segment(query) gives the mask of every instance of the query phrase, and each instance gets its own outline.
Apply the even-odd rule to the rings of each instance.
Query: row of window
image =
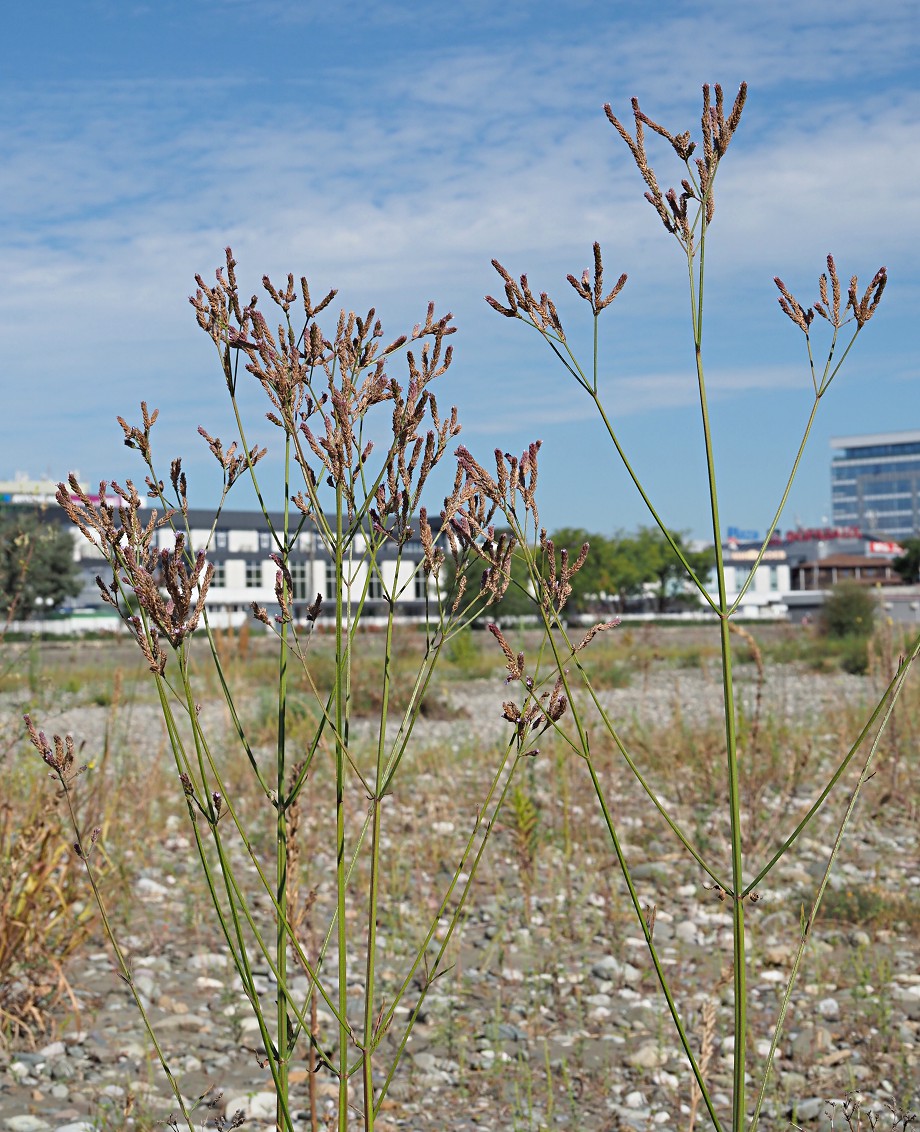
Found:
[[[213,535],[213,550],[236,554],[260,552],[270,553],[278,548],[271,534],[267,531],[243,529],[216,530]],[[314,554],[318,548],[318,540],[313,532],[304,531],[291,541],[289,549],[291,553]],[[192,541],[197,545],[207,545],[211,531],[192,529]],[[160,537],[160,546],[170,546],[175,538],[170,530],[164,529]],[[357,535],[353,544],[354,552],[359,555],[363,553],[366,545],[362,535]],[[406,545],[420,547],[421,541],[417,537],[408,540]]]
[[[915,508],[914,502],[911,497],[869,496],[862,497],[860,505],[854,497],[841,498],[835,494],[833,502],[835,519],[839,521],[840,516],[845,513],[856,513],[860,512],[865,515],[871,512],[875,514],[887,512],[912,513]]]
[[[920,471],[920,463],[917,459],[892,461],[881,464],[833,464],[832,469],[832,481],[852,481],[873,476],[900,474],[917,475]]]
[[[293,601],[311,601],[316,597],[315,584],[312,563],[303,561],[289,563],[292,586]],[[262,560],[245,560],[244,586],[248,589],[260,589],[264,587]],[[332,600],[336,595],[337,583],[335,564],[330,561],[325,563],[323,600]],[[426,597],[428,581],[424,571],[418,570],[413,579],[410,596],[420,601]],[[381,601],[385,596],[380,573],[372,572],[368,582],[368,599]],[[214,573],[211,584],[214,589],[227,588],[227,561],[214,562]]]
[[[920,442],[902,442],[898,443],[860,446],[844,449],[842,458],[848,460],[855,460],[893,456],[920,455]],[[842,459],[838,455],[835,459]]]
[[[893,521],[900,525],[915,514],[914,508],[908,504],[904,506],[897,504],[888,504],[884,509],[868,507],[858,509],[852,504],[834,508],[834,521],[843,524],[852,521],[853,525],[857,525],[861,522],[870,524],[873,528],[885,529],[885,521]]]

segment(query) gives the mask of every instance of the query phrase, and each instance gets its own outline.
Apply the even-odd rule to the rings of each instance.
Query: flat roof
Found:
[[[916,429],[842,437],[832,437],[830,443],[832,448],[843,448],[887,444],[910,443],[920,441],[920,428]]]

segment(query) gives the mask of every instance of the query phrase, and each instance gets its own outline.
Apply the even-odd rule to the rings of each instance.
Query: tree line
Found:
[[[572,592],[567,607],[570,613],[618,613],[638,603],[651,603],[657,612],[696,603],[695,591],[688,590],[686,571],[663,533],[656,527],[642,527],[634,533],[619,532],[609,536],[589,532],[582,528],[564,527],[553,532],[551,536],[557,554],[566,547],[570,562],[577,558],[581,547],[587,542],[590,548],[584,566],[571,578]],[[512,560],[511,583],[503,599],[488,609],[490,618],[511,619],[536,613],[533,590],[523,556],[517,554]],[[700,551],[690,549],[683,533],[671,532],[672,537],[701,581],[705,581],[714,565],[713,548]],[[467,564],[469,601],[475,600],[480,565],[474,560]]]

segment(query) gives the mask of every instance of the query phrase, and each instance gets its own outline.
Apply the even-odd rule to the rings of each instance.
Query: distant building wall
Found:
[[[920,536],[920,429],[832,439],[831,491],[833,520],[838,525],[853,524],[868,532],[880,532],[894,539]]]

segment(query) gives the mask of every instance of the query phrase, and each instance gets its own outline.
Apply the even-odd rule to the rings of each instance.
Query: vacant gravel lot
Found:
[[[688,1128],[692,1091],[643,942],[624,900],[623,886],[577,772],[562,780],[549,752],[525,765],[543,832],[525,885],[511,827],[498,827],[451,956],[454,967],[430,992],[378,1129],[634,1129]],[[793,997],[763,1128],[830,1127],[825,1104],[853,1089],[880,1112],[886,1100],[920,1110],[920,881],[916,813],[916,751],[904,749],[897,796],[886,766],[868,785],[829,892],[829,914],[817,924]],[[247,1128],[269,1128],[268,1072],[257,1064],[258,1031],[229,971],[200,896],[179,798],[161,804],[159,824],[120,858],[126,887],[116,902],[136,980],[187,1096],[196,1096],[212,1085],[224,1094],[221,1106],[248,1112]],[[22,1039],[0,1053],[0,1128],[29,1132],[150,1127],[171,1110],[132,1004],[99,937],[67,969],[80,1015],[64,1000],[53,1029],[31,1045]],[[709,1073],[719,1106],[726,1104],[732,1063],[726,980],[731,958],[730,913],[648,815],[642,793],[611,757],[606,774],[616,797],[616,818],[643,903],[656,909],[655,936],[690,1032],[699,1049],[706,1003],[716,1004],[716,1026],[707,1039]],[[508,693],[498,673],[493,679],[448,682],[437,692],[443,718],[424,719],[411,791],[393,798],[394,858],[406,857],[417,885],[434,884],[470,828],[488,754],[508,736],[500,705]],[[752,1072],[757,1073],[796,949],[800,912],[822,874],[841,809],[838,801],[768,880],[749,918]],[[602,696],[604,707],[639,749],[714,729],[719,687],[715,670],[650,664]],[[762,689],[761,718],[778,734],[814,732],[814,773],[842,753],[835,718],[872,699],[870,679],[780,666],[771,671]],[[721,770],[664,773],[649,750],[660,790],[694,834],[718,850],[725,837],[717,803]],[[424,908],[398,903],[382,920],[378,965],[384,985],[397,985]],[[73,731],[90,758],[114,726],[109,707],[61,701],[39,721],[48,732]],[[119,748],[136,759],[166,759],[158,708],[139,700],[125,707],[117,720]],[[814,795],[808,776],[761,800],[764,844]],[[758,686],[753,666],[742,668],[736,686],[745,715],[754,714]],[[313,864],[318,908],[328,907],[331,875],[320,857]],[[220,706],[205,702],[202,716],[214,730],[226,723]],[[5,696],[5,734],[17,728],[14,697]],[[349,990],[359,1014],[363,985],[357,963]],[[452,769],[449,799],[437,781],[446,764]],[[291,1078],[306,1097],[306,1071],[298,1065]],[[320,1075],[319,1097],[332,1096],[334,1083]],[[886,900],[898,907],[900,919],[884,915]],[[271,992],[268,969],[258,975],[264,992]],[[320,1010],[320,1033],[332,1020]]]

